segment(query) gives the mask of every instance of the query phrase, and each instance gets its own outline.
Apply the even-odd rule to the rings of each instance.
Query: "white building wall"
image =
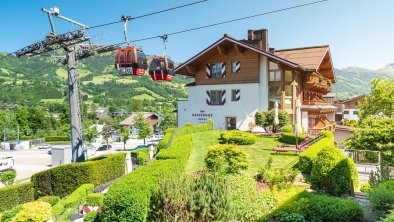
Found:
[[[301,124],[302,126],[306,131],[309,127],[309,119],[308,112],[306,111],[302,111],[301,114]]]
[[[344,109],[344,119],[359,121],[359,118],[357,114],[354,113],[357,113],[357,109]],[[348,111],[348,114],[345,114],[346,111]]]
[[[189,122],[196,124],[202,123],[209,119],[214,120],[214,129],[227,129],[226,124],[226,117],[236,117],[236,127],[240,130],[249,130],[248,126],[249,122],[254,122],[254,113],[258,110],[261,100],[258,92],[260,88],[258,83],[250,83],[246,84],[234,84],[212,85],[201,85],[189,87],[189,101],[178,101],[178,127],[182,126]],[[223,105],[208,105],[206,102],[207,95],[206,90],[226,90],[225,97],[227,102]],[[231,93],[232,89],[240,89],[240,101],[231,101]],[[262,96],[267,97],[267,93]]]

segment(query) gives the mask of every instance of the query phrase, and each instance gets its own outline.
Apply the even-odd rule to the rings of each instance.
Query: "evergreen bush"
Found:
[[[96,157],[88,160],[89,161],[78,163],[73,163],[59,166],[35,174],[30,178],[34,185],[36,197],[53,195],[63,197],[69,194],[83,184],[87,183],[91,183],[97,186],[123,175],[125,170],[125,153],[117,153],[119,154],[105,155]]]
[[[61,197],[55,196],[45,196],[41,197],[37,200],[48,203],[52,206],[56,205],[59,202],[60,198]]]
[[[205,162],[208,169],[215,172],[238,173],[239,171],[247,169],[249,165],[248,155],[247,152],[238,146],[230,144],[226,144],[224,145],[214,145],[210,147],[205,157]]]
[[[383,219],[387,213],[388,215],[390,210],[394,210],[394,180],[390,180],[380,184],[375,187],[372,187],[368,194],[369,200],[370,200],[373,217],[376,220]]]
[[[165,132],[165,134],[163,138],[157,145],[157,150],[160,151],[162,149],[166,148],[166,147],[169,142],[171,137],[174,130],[174,128],[168,128]]]
[[[248,132],[245,132],[237,130],[228,130],[230,131],[225,131],[221,133],[220,138],[223,143],[231,144],[244,145],[251,145],[255,143],[256,139],[256,137],[252,134]]]
[[[89,206],[102,206],[104,198],[104,195],[100,193],[90,193],[92,194],[88,194],[86,201],[86,204]]]
[[[51,205],[48,203],[40,201],[36,201],[34,202],[26,203],[21,206],[21,210],[16,214],[14,219],[11,221],[30,222],[40,222],[47,221],[51,219]]]

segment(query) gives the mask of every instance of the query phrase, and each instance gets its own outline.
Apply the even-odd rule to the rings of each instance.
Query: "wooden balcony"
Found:
[[[332,88],[331,89],[331,85],[327,79],[325,79],[317,74],[315,73],[311,73],[313,74],[309,74],[306,79],[304,85],[305,85],[305,89],[308,90],[318,92],[325,94],[331,92]]]
[[[331,105],[334,103],[326,101],[322,100],[304,100],[303,103],[305,105]]]

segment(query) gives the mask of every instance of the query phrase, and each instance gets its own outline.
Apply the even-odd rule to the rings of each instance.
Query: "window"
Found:
[[[238,89],[233,89],[232,92],[231,100],[234,101],[239,101],[240,99],[240,90]]]
[[[269,75],[270,81],[281,81],[281,72],[278,65],[276,63],[270,62],[269,64],[269,68],[270,70]]]
[[[356,115],[358,114],[358,111],[353,111],[353,114]]]
[[[292,71],[288,70],[286,70],[285,73],[285,81],[288,82],[292,82],[293,78]]]
[[[233,61],[232,64],[232,73],[236,73],[240,72],[240,62],[238,61]]]
[[[223,78],[222,73],[222,64],[220,63],[216,64],[212,64],[211,73],[211,78]]]
[[[210,104],[213,105],[221,105],[222,99],[222,90],[210,90]]]
[[[344,114],[349,114],[349,111],[344,111]]]

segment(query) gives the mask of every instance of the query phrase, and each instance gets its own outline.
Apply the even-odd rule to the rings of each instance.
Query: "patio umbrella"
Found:
[[[279,124],[278,111],[279,113],[278,106],[279,106],[277,101],[275,101],[274,108],[274,123],[273,121],[274,126],[277,126]]]
[[[294,132],[296,136],[296,147],[298,150],[298,135],[302,133],[301,122],[301,103],[299,98],[296,99],[295,112],[294,128]]]

